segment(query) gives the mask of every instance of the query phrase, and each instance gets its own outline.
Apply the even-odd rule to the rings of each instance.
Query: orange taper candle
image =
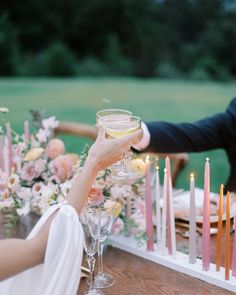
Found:
[[[230,272],[230,193],[228,192],[226,196],[226,222],[225,239],[226,243],[225,248],[225,280],[229,280]]]
[[[218,211],[218,231],[217,236],[216,253],[216,271],[220,271],[221,264],[222,246],[222,224],[223,206],[223,191],[224,187],[223,184],[221,184],[220,189],[220,195]]]

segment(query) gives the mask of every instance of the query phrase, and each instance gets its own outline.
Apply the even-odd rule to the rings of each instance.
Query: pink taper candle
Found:
[[[152,210],[151,189],[150,169],[150,165],[149,156],[147,156],[145,162],[146,174],[145,172],[146,196],[146,225],[147,243],[147,250],[150,251],[154,251],[153,234],[153,229]]]
[[[193,264],[196,263],[196,241],[197,243],[196,236],[196,222],[195,195],[195,185],[194,174],[191,174],[190,181],[190,201],[189,220],[189,230],[190,234],[189,239],[189,263]]]
[[[162,230],[161,247],[161,254],[163,255],[165,254],[166,244],[166,216],[167,198],[167,171],[165,167],[164,171],[164,175],[163,192],[163,201],[162,218]]]
[[[6,122],[6,134],[8,141],[8,149],[9,161],[9,165],[10,171],[13,166],[13,155],[12,142],[11,129],[9,121],[7,124]]]
[[[234,217],[234,236],[233,245],[232,260],[232,264],[231,262],[232,268],[232,276],[236,276],[236,214]]]
[[[220,271],[221,264],[222,248],[222,225],[223,207],[223,192],[224,188],[223,184],[221,184],[220,189],[220,194],[218,212],[218,228],[216,250],[216,271]]]
[[[203,225],[202,246],[202,261],[203,269],[204,271],[208,271],[210,267],[210,171],[209,158],[206,158],[205,168],[204,181],[204,194],[203,215]]]
[[[176,244],[175,225],[175,221],[173,205],[172,196],[172,187],[171,172],[171,168],[170,161],[169,157],[166,157],[165,164],[166,164],[167,174],[167,233],[168,249],[168,253],[174,257],[175,259],[176,253]]]
[[[165,166],[167,173],[167,205],[166,209],[167,219],[167,241],[168,253],[171,254],[172,254],[171,236],[170,219],[170,185],[169,187],[170,171],[169,159],[170,158],[166,157],[165,162]]]
[[[29,128],[29,124],[28,121],[25,121],[24,124],[24,138],[26,142],[29,142],[30,136]]]
[[[3,135],[0,135],[0,168],[3,172],[4,168],[4,163],[3,148],[4,148]]]
[[[225,237],[225,280],[229,280],[230,278],[230,193],[228,192],[226,196],[226,220]]]
[[[157,245],[158,249],[160,249],[161,241],[161,216],[160,199],[160,182],[159,171],[159,167],[156,167],[156,233]]]

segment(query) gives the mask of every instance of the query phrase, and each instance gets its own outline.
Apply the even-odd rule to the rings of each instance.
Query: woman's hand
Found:
[[[98,134],[97,138],[95,142],[92,146],[89,152],[88,158],[86,162],[92,162],[92,167],[96,168],[97,171],[102,170],[106,168],[112,164],[124,158],[124,154],[128,152],[133,144],[137,143],[141,139],[142,133],[141,129],[136,131],[131,134],[118,139],[107,139],[105,136],[105,131],[103,126],[98,126]]]

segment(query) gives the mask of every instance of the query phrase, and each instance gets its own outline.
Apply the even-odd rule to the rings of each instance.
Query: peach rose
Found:
[[[49,168],[52,174],[56,176],[63,182],[70,178],[72,174],[73,164],[73,162],[70,156],[66,155],[60,155],[49,164]]]
[[[90,193],[89,191],[88,201],[93,204],[98,204],[104,201],[104,196],[102,190],[97,188],[91,188]]]
[[[54,159],[60,155],[64,154],[65,150],[65,147],[63,142],[59,139],[52,139],[47,145],[45,151],[48,158],[53,159]]]

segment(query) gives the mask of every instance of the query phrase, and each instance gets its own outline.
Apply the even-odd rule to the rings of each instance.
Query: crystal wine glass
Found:
[[[104,294],[101,290],[97,290],[94,285],[94,269],[96,260],[94,257],[97,251],[98,239],[99,233],[99,229],[98,225],[99,225],[98,219],[100,214],[97,208],[84,207],[81,212],[80,215],[80,219],[84,232],[84,248],[86,253],[86,257],[90,272],[89,278],[89,282],[88,283],[90,287],[88,291],[84,294],[87,295],[104,295]]]
[[[113,224],[115,220],[120,213],[121,209],[122,208],[120,203],[114,200],[107,198],[104,203],[99,205],[100,215],[99,221],[99,225],[98,248],[98,273],[96,277],[95,278],[95,287],[98,288],[105,288],[110,286],[114,284],[114,280],[112,276],[107,274],[103,272],[103,255],[104,243],[105,241],[108,237],[111,231],[112,227]]]
[[[128,111],[129,110],[119,109],[105,109],[98,111],[96,114],[97,123],[100,124],[104,124],[102,123],[110,120],[115,121],[122,121],[129,120],[129,117],[132,116],[132,112]]]
[[[109,122],[121,122],[129,121],[129,119],[132,115],[132,112],[122,109],[105,109],[98,111],[96,114],[97,124],[100,124],[104,126]],[[112,165],[114,175],[118,174],[118,172],[121,168],[123,166],[123,162],[122,161],[118,161]]]
[[[103,126],[105,127],[105,131],[108,137],[111,138],[121,138],[126,136],[140,129],[141,125],[141,118],[137,116],[131,116],[127,119],[118,121],[119,120],[111,120],[113,119],[103,121]],[[128,154],[124,154],[123,164],[123,169],[121,169],[114,175],[119,179],[125,179],[129,178],[129,172],[127,166],[127,160]]]

